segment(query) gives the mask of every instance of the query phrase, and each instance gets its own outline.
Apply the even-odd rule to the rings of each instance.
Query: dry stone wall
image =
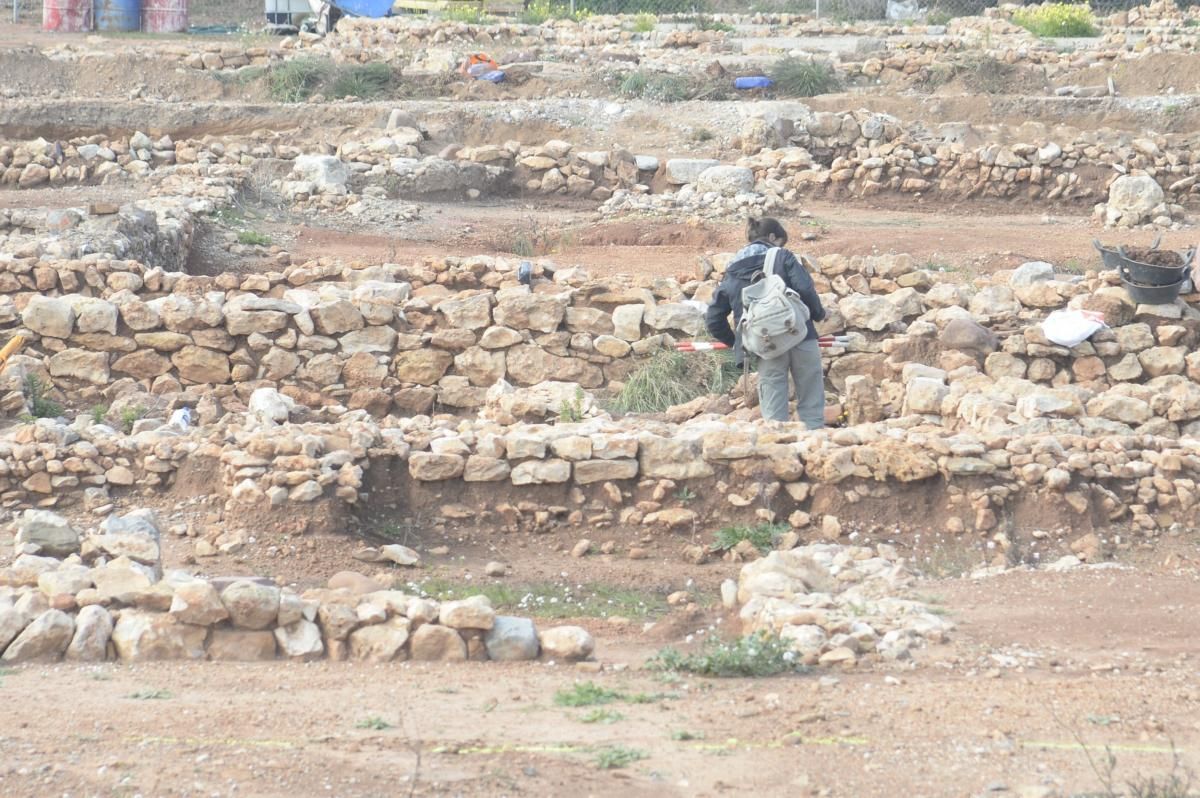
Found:
[[[182,660],[257,661],[281,659],[386,662],[401,661],[532,660],[541,655],[550,660],[569,661],[589,658],[595,646],[590,635],[580,627],[560,626],[539,632],[530,619],[498,615],[485,596],[441,602],[384,587],[393,579],[386,571],[380,581],[350,571],[332,577],[327,588],[295,591],[263,578],[202,579],[182,570],[163,573],[160,546],[162,532],[153,511],[142,510],[107,518],[93,534],[82,535],[65,518],[43,510],[30,510],[16,522],[18,557],[0,572],[0,663],[13,664],[66,660],[76,662]]]

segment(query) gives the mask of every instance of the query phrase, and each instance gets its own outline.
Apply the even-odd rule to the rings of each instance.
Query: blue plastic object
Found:
[[[498,83],[505,80],[505,73],[501,70],[494,70],[484,74],[479,77],[480,80],[488,81],[494,83]]]
[[[741,90],[768,88],[773,85],[773,80],[764,76],[758,76],[754,77],[744,77],[736,78],[734,82],[735,88]]]
[[[518,280],[523,285],[530,285],[532,280],[532,271],[533,267],[531,262],[527,261],[522,261],[519,266],[518,273]]]
[[[98,31],[138,31],[140,27],[141,5],[140,0],[97,0],[95,7],[95,26]]]
[[[379,18],[388,16],[395,0],[335,0],[332,4],[341,11],[346,14],[353,16],[372,18]]]

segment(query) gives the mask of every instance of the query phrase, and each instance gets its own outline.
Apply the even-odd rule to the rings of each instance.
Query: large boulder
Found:
[[[346,194],[350,175],[348,167],[337,157],[326,155],[303,155],[296,158],[293,163],[293,173],[301,180],[312,183],[319,193],[338,194]]]
[[[65,298],[34,295],[30,299],[21,315],[22,324],[38,335],[63,339],[68,338],[73,331],[76,319],[75,312],[70,301]]]
[[[483,596],[474,596],[463,600],[443,602],[440,607],[439,622],[444,626],[454,629],[467,629],[490,630],[495,624],[495,613],[488,599]]]
[[[410,619],[397,616],[383,623],[364,627],[356,630],[349,635],[349,652],[353,659],[374,662],[386,662],[404,658],[404,648],[410,636]]]
[[[715,193],[725,197],[732,197],[738,194],[753,192],[755,184],[754,175],[750,168],[724,165],[719,165],[704,170],[699,176],[696,182],[697,190],[702,193]]]
[[[51,356],[47,362],[50,375],[56,378],[64,377],[91,383],[95,385],[106,385],[110,382],[109,355],[105,352],[94,352],[81,349],[66,349]]]
[[[669,159],[666,164],[666,177],[669,183],[676,185],[683,185],[697,182],[701,174],[710,168],[720,166],[720,161],[708,159]]]
[[[215,587],[207,581],[198,579],[183,582],[175,586],[169,613],[181,622],[201,626],[213,625],[228,618],[229,613]]]
[[[228,613],[231,622],[235,627],[253,630],[265,629],[274,625],[278,616],[280,604],[280,592],[277,587],[261,584],[247,580],[240,580],[228,586],[221,594],[221,601]]]
[[[543,654],[550,659],[569,661],[574,661],[586,659],[591,656],[594,651],[595,645],[592,636],[583,627],[573,626],[560,626],[543,631],[540,636],[540,642]]]
[[[114,627],[112,618],[108,610],[98,605],[90,605],[82,608],[75,619],[75,627],[74,634],[66,651],[65,658],[71,661],[94,662],[107,660],[107,649]]]
[[[0,660],[10,663],[17,663],[37,661],[56,661],[60,659],[70,643],[75,629],[73,618],[62,611],[50,609],[44,612],[29,624],[5,650]]]
[[[467,645],[458,632],[450,628],[434,624],[424,624],[413,633],[410,644],[411,659],[418,661],[465,661],[467,657]]]
[[[207,628],[181,623],[168,614],[126,610],[121,613],[112,634],[112,642],[121,660],[125,662],[140,662],[177,659],[204,659],[206,654],[204,645],[208,632]]]
[[[1147,175],[1123,175],[1114,180],[1109,189],[1108,202],[1105,211],[1105,223],[1129,226],[1138,224],[1152,214],[1159,205],[1163,204],[1165,197],[1163,189],[1155,179]]]
[[[304,661],[320,658],[325,653],[319,627],[312,621],[302,619],[285,626],[281,626],[275,629],[274,633],[279,650],[283,656]]]
[[[526,618],[507,616],[495,616],[493,627],[485,635],[484,642],[489,658],[498,661],[521,661],[535,659],[538,655],[540,648],[537,632],[532,620]]]
[[[18,545],[31,544],[38,546],[41,552],[52,556],[65,557],[80,550],[80,535],[64,517],[46,510],[29,509],[25,511],[17,522],[15,541]]]

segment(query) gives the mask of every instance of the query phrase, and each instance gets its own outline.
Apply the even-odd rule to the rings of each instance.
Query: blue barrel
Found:
[[[138,31],[140,27],[141,5],[139,0],[95,0],[95,26],[97,31]]]
[[[764,76],[756,76],[754,77],[740,77],[735,79],[735,88],[741,90],[768,88],[773,85],[773,80]]]

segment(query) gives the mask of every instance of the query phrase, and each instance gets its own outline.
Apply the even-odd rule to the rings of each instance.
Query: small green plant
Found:
[[[384,94],[392,87],[395,77],[393,70],[387,63],[372,62],[372,63],[350,66],[337,70],[328,88],[328,95],[334,98],[354,97],[365,100],[372,99]]]
[[[617,90],[622,96],[662,103],[675,103],[692,99],[696,94],[690,81],[686,76],[642,70],[635,70],[627,75],[620,83]]]
[[[93,423],[98,425],[104,423],[109,409],[107,405],[94,405],[90,411],[90,416]]]
[[[147,411],[143,406],[131,406],[123,409],[121,413],[121,426],[125,434],[131,434],[134,426],[136,422],[144,417]]]
[[[269,236],[253,231],[242,231],[237,234],[237,240],[239,244],[255,246],[268,246],[273,242]]]
[[[356,723],[356,728],[380,731],[392,728],[392,724],[377,716],[370,716]]]
[[[143,690],[132,693],[129,698],[137,700],[164,700],[172,698],[172,694],[168,691],[164,689],[156,690]]]
[[[732,33],[735,29],[731,24],[718,20],[707,14],[697,14],[692,20],[697,30],[704,31]]]
[[[930,11],[926,16],[924,21],[927,26],[947,26],[954,17],[953,14],[947,11],[934,9]]]
[[[519,18],[523,24],[532,25],[540,25],[551,19],[571,19],[575,21],[581,21],[591,16],[593,12],[583,4],[576,4],[576,10],[572,12],[570,2],[553,2],[549,0],[533,0],[524,9]]]
[[[441,15],[444,20],[478,25],[487,24],[492,19],[485,13],[482,2],[451,2],[442,10]]]
[[[778,637],[762,631],[731,642],[723,641],[713,637],[706,640],[699,653],[683,654],[672,648],[664,649],[647,663],[647,667],[662,670],[687,672],[705,676],[724,677],[764,677],[797,670],[795,653]]]
[[[580,722],[588,724],[611,724],[624,719],[624,716],[620,713],[612,710],[596,708],[580,717]]]
[[[273,100],[282,103],[297,103],[308,99],[333,71],[331,63],[322,59],[304,57],[286,61],[272,69],[268,76],[268,90]]]
[[[711,141],[716,138],[716,134],[708,128],[698,128],[692,131],[692,140],[698,143],[705,143]]]
[[[1064,3],[1060,2],[1020,8],[1014,12],[1012,18],[1013,23],[1040,37],[1095,37],[1100,33],[1091,10],[1087,4]]]
[[[686,504],[696,499],[697,495],[690,487],[686,485],[676,491],[675,497],[677,501]]]
[[[622,413],[661,413],[674,406],[686,403],[701,396],[726,394],[738,381],[740,373],[728,351],[685,353],[672,350],[664,350],[657,353],[630,375],[613,403],[614,409]]]
[[[840,85],[837,75],[831,67],[825,64],[807,61],[794,57],[786,57],[775,63],[770,72],[770,76],[774,82],[776,90],[784,96],[801,97],[812,97],[836,91]]]
[[[64,412],[62,405],[46,398],[46,387],[36,374],[28,374],[24,380],[24,390],[28,403],[30,414],[33,418],[56,418],[62,416]]]
[[[704,739],[703,733],[692,732],[685,730],[679,730],[672,732],[671,739],[675,741],[695,741]]]
[[[647,758],[648,754],[642,750],[619,746],[613,746],[601,749],[597,752],[596,761],[597,767],[602,770],[623,768],[633,763]]]
[[[656,15],[646,13],[641,13],[634,16],[633,27],[635,32],[644,33],[648,33],[656,29],[658,22]]]
[[[559,420],[562,423],[580,423],[583,419],[585,394],[581,386],[577,386],[574,398],[572,401],[563,400],[560,407]]]
[[[555,704],[560,706],[575,707],[591,706],[610,703],[621,698],[621,694],[615,691],[607,689],[589,681],[575,684],[569,689],[557,691],[554,698]]]
[[[761,552],[766,553],[772,549],[776,540],[788,529],[787,525],[762,523],[755,526],[732,526],[723,528],[716,533],[713,549],[719,551],[730,551],[744,540],[750,541],[752,545]]]

